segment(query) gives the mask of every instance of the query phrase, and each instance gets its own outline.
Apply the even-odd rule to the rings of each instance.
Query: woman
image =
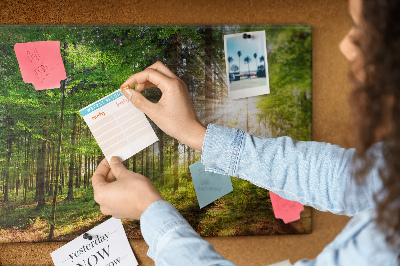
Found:
[[[357,142],[357,149],[345,149],[327,143],[305,142],[296,142],[287,137],[267,139],[252,136],[242,131],[210,124],[206,129],[198,119],[189,98],[186,85],[159,61],[144,71],[133,75],[121,87],[123,93],[136,107],[144,112],[166,133],[192,148],[202,151],[202,161],[207,170],[242,178],[270,190],[287,199],[297,201],[321,210],[354,217],[332,243],[327,246],[315,260],[301,260],[294,265],[398,265],[400,254],[400,181],[398,176],[400,172],[400,70],[400,21],[396,18],[400,12],[400,0],[350,0],[349,9],[354,25],[340,45],[341,51],[352,64],[351,77],[354,89],[351,97],[353,126]],[[127,170],[115,156],[109,164],[103,159],[92,178],[95,199],[103,213],[119,218],[140,219],[142,233],[149,247],[148,255],[154,259],[157,265],[233,265],[217,254],[209,243],[201,239],[171,204],[166,202],[146,177]],[[140,92],[145,88],[158,86],[163,94],[160,101],[154,104],[145,99]],[[128,89],[136,84],[136,90]]]

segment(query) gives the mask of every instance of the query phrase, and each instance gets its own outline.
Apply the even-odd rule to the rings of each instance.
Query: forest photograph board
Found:
[[[233,99],[243,98],[266,94],[270,92],[269,86],[266,41],[265,31],[257,31],[253,32],[248,32],[225,35],[224,39],[225,61],[227,78],[228,98]]]
[[[306,141],[311,140],[311,106],[312,102],[311,83],[311,55],[312,31],[309,25],[234,25],[200,26],[0,26],[0,175],[0,243],[54,241],[70,241],[109,218],[100,212],[98,204],[94,201],[91,180],[94,171],[104,155],[93,131],[86,122],[80,111],[116,91],[129,76],[145,69],[156,61],[161,61],[186,83],[190,97],[199,118],[205,125],[212,123],[239,129],[260,137],[272,137],[289,136],[296,140]],[[311,208],[306,206],[299,220],[286,224],[274,216],[269,191],[258,187],[242,179],[231,177],[233,191],[201,208],[198,203],[189,166],[200,160],[201,153],[186,146],[165,134],[149,119],[149,123],[158,140],[145,147],[123,162],[128,169],[146,176],[167,201],[171,202],[201,236],[228,236],[294,234],[311,233]],[[246,32],[250,33],[264,31],[266,42],[265,60],[262,64],[258,53],[256,58],[258,67],[265,62],[268,72],[270,93],[257,96],[235,99],[228,98],[228,78],[224,46],[224,36]],[[57,41],[67,78],[60,79],[60,86],[52,89],[36,90],[34,84],[24,82],[14,48],[15,44],[42,41]],[[123,219],[123,225],[128,238],[133,239],[142,238],[139,221]],[[158,88],[148,88],[141,93],[152,102],[157,102],[162,95]],[[125,119],[135,119],[130,116]]]

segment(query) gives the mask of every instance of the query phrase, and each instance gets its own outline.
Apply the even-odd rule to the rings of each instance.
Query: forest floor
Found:
[[[12,193],[8,203],[0,202],[0,242],[26,242],[47,241],[50,229],[50,225],[52,208],[52,196],[46,197],[46,204],[44,208],[38,209],[36,203],[31,200],[23,204],[23,199],[18,197]],[[92,188],[82,189],[77,188],[74,193],[75,201],[69,201],[63,200],[66,196],[64,190],[64,195],[59,195],[57,199],[56,212],[56,224],[53,238],[48,241],[59,241],[70,240],[105,220],[107,218],[99,212],[99,208],[93,198],[93,192]],[[30,199],[34,198],[34,191],[28,193],[27,198]]]
[[[268,191],[257,187],[245,181],[235,178],[231,180],[235,190],[200,210],[192,182],[181,178],[178,190],[174,191],[173,184],[168,185],[157,188],[166,200],[172,203],[197,232],[203,236],[228,236],[251,235],[290,234],[311,233],[311,208],[306,207],[301,214],[301,219],[292,223],[286,224],[281,220],[274,217]],[[31,200],[24,203],[22,195],[17,196],[11,192],[9,203],[4,203],[0,197],[0,243],[15,242],[62,241],[70,241],[109,218],[101,213],[98,205],[93,198],[93,189],[90,187],[86,189],[76,188],[74,192],[74,201],[65,201],[66,193],[58,196],[56,208],[56,224],[53,239],[48,239],[50,228],[52,205],[52,197],[48,196],[46,200],[46,207],[38,209],[35,202]],[[124,219],[123,222],[128,238],[135,239],[142,238],[139,221]],[[27,194],[28,199],[34,199],[34,190]]]

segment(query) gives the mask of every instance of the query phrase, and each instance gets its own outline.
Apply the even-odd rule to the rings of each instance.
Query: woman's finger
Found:
[[[157,61],[152,65],[147,68],[150,68],[156,70],[165,75],[171,78],[177,78],[177,76],[165,65],[160,61]]]
[[[110,167],[106,159],[103,159],[98,166],[95,171],[92,177],[92,185],[94,190],[95,190],[102,185],[109,183],[106,180],[107,176],[110,171]]]
[[[109,171],[105,179],[107,183],[108,182],[113,182],[116,178],[112,171]]]
[[[171,78],[156,70],[151,68],[147,68],[147,69],[141,72],[135,74],[130,77],[121,85],[121,89],[122,89],[128,86],[131,88],[136,85],[139,84],[145,84],[149,82],[155,85],[151,87],[157,87],[164,93],[167,88],[172,86],[176,81],[176,79]]]
[[[140,92],[148,88],[155,87],[156,87],[153,83],[149,82],[144,82],[146,83],[141,83],[136,85],[135,90]]]

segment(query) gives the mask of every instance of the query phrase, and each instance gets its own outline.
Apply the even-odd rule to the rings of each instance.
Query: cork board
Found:
[[[349,147],[353,144],[348,131],[349,115],[348,97],[350,90],[350,85],[346,78],[348,65],[338,48],[339,43],[351,26],[351,22],[347,12],[347,1],[332,2],[327,0],[319,1],[251,1],[244,5],[242,1],[217,2],[211,1],[115,1],[101,2],[94,5],[88,1],[69,0],[63,3],[52,1],[22,1],[17,3],[5,1],[0,4],[0,24],[85,24],[89,25],[102,24],[310,24],[313,28],[313,139]],[[313,234],[306,235],[206,238],[224,257],[239,265],[265,265],[287,259],[293,263],[303,258],[314,258],[340,231],[350,218],[317,211],[313,211]],[[65,243],[48,243],[20,244],[0,244],[0,265],[52,265],[50,253]],[[146,256],[147,244],[142,240],[135,240],[130,242],[140,265],[153,265],[152,260]]]

